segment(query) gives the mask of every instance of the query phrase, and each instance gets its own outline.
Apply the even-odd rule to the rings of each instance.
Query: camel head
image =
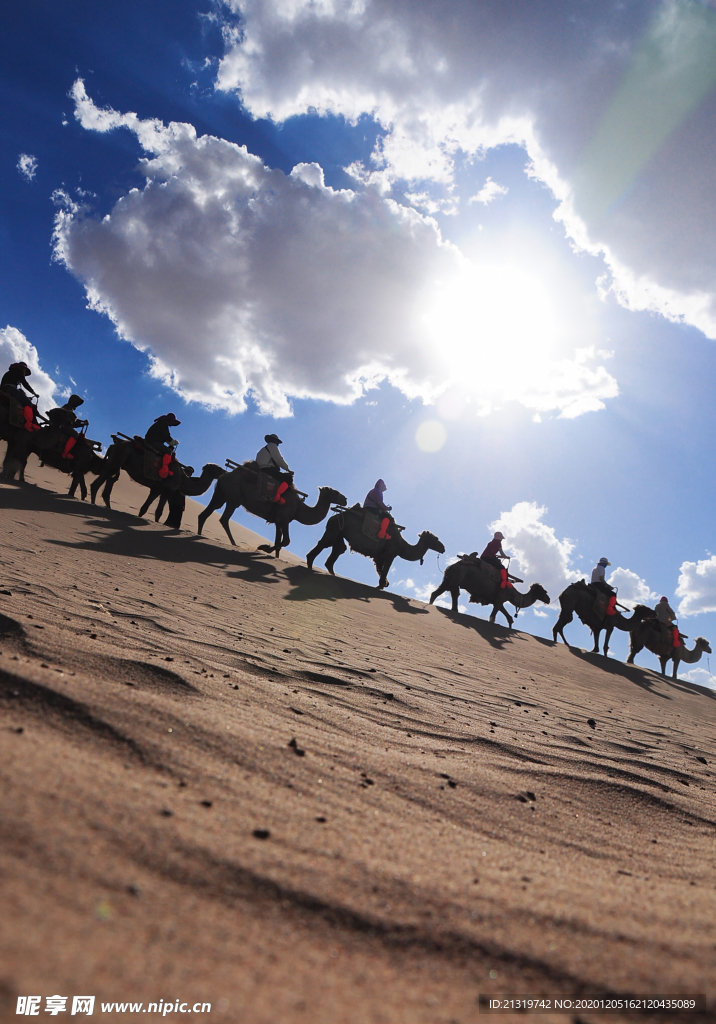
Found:
[[[211,476],[212,479],[217,479],[226,474],[226,470],[216,464],[208,463],[203,466],[202,471],[202,476],[204,475]]]
[[[550,598],[544,587],[543,587],[538,583],[533,583],[530,587],[530,593],[536,595],[536,598],[546,604],[550,604]]]
[[[709,642],[705,638],[701,637],[697,637],[695,641],[695,647],[708,654],[711,654],[712,652]]]
[[[642,604],[638,604],[634,606],[633,612],[633,616],[639,621],[655,618],[655,613],[653,609]]]
[[[321,496],[325,496],[331,504],[335,504],[343,506],[347,505],[347,499],[342,493],[330,487],[320,487],[319,492]]]
[[[437,537],[428,531],[424,531],[420,534],[420,538],[424,540],[428,549],[433,550],[440,554],[445,553],[445,546]]]

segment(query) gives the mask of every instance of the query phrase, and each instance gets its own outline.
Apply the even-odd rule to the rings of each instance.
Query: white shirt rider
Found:
[[[268,435],[266,439],[267,443],[257,454],[256,461],[260,469],[264,469],[275,468],[282,469],[286,472],[290,472],[289,467],[283,458],[278,448],[278,444],[282,443],[279,439],[273,440],[276,435]]]

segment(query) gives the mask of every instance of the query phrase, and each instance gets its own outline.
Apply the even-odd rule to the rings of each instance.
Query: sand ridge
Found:
[[[227,1021],[476,1022],[479,993],[702,993],[716,1006],[715,692],[483,622],[308,569],[289,551],[277,559],[254,553],[258,537],[240,527],[232,550],[213,516],[202,540],[191,533],[199,506],[190,500],[182,532],[135,519],[143,492],[125,479],[115,487],[113,512],[62,497],[63,479],[33,462],[28,478],[40,486],[0,485],[3,556],[0,632],[0,768],[5,799],[0,828],[0,862],[7,908],[0,922],[0,1012],[12,1019],[17,994],[95,992],[99,1000],[207,999]]]

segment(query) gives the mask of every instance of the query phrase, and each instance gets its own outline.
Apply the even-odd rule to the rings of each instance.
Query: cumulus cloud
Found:
[[[512,556],[511,571],[529,583],[538,582],[547,590],[554,606],[560,593],[571,583],[583,577],[572,565],[572,554],[576,545],[567,538],[558,539],[554,528],[543,522],[548,509],[533,502],[523,501],[516,503],[508,512],[502,512],[499,518],[489,525],[489,529],[495,532],[499,531],[504,534],[503,549]]]
[[[469,203],[478,202],[484,205],[489,205],[493,200],[499,196],[507,194],[508,188],[497,183],[489,176],[485,183],[479,191],[469,199]]]
[[[55,382],[40,366],[38,351],[18,329],[9,325],[0,331],[0,364],[3,372],[11,362],[25,362],[32,372],[30,382],[40,397],[38,404],[41,411],[45,411],[55,405],[54,398],[59,386]]]
[[[652,605],[662,596],[651,590],[647,583],[635,573],[625,568],[618,567],[613,570],[608,579],[608,583],[618,590],[619,603],[624,605],[632,610],[636,604]]]
[[[687,671],[683,671],[683,665],[682,669],[679,673],[679,678],[695,684],[701,686],[713,689],[716,689],[716,680],[710,670],[700,667],[695,667]]]
[[[716,611],[716,556],[712,555],[708,558],[694,562],[687,561],[681,564],[679,578],[676,590],[676,597],[681,598],[678,608],[678,612],[680,616],[696,615]]]
[[[37,170],[38,163],[36,157],[32,155],[23,153],[19,155],[16,167],[18,171],[25,180],[29,182],[34,178]]]
[[[549,304],[533,281],[524,280],[524,303],[507,302],[507,270],[473,266],[441,233],[433,218],[393,200],[378,183],[362,182],[359,190],[329,188],[318,163],[299,163],[289,175],[268,167],[245,148],[213,136],[198,137],[192,125],[139,119],[137,115],[96,107],[79,80],[72,89],[76,117],[85,129],[102,132],[124,128],[135,133],[147,156],[139,163],[146,178],[145,187],[132,189],[101,220],[62,193],[55,231],[55,255],[84,283],[90,306],[111,318],[121,336],[149,354],[152,373],[187,399],[241,412],[249,395],[263,413],[290,414],[290,397],[309,397],[348,403],[385,378],[409,396],[430,402],[455,381],[473,380],[482,388],[485,411],[504,401],[517,401],[531,409],[571,416],[597,408],[617,392],[616,382],[597,361],[595,349],[570,350],[553,331]],[[507,382],[484,368],[498,356],[516,367]]]
[[[440,0],[408,4],[399,0],[223,0],[241,19],[239,28],[227,28],[227,50],[218,70],[217,87],[236,91],[249,113],[278,121],[310,111],[341,114],[352,120],[369,113],[384,127],[373,155],[372,173],[382,175],[384,183],[403,179],[453,189],[456,156],[480,156],[490,148],[514,142],[524,148],[529,158],[529,173],[550,187],[558,203],[555,215],[576,247],[603,256],[609,269],[605,288],[628,308],[654,310],[674,320],[691,323],[716,338],[716,256],[712,244],[716,223],[711,184],[716,163],[712,126],[716,104],[716,10],[698,0],[637,0],[630,4],[603,3],[576,6],[567,0],[521,4],[519,18],[503,0],[488,0],[452,6],[448,17]]]

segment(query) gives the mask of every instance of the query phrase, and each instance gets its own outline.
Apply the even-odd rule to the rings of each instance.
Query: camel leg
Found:
[[[456,591],[450,589],[449,585],[443,582],[436,590],[432,592],[430,597],[429,602],[432,605],[439,596],[446,592],[450,592],[452,599],[452,607],[451,611],[456,614],[457,610],[457,604],[459,593],[459,589]]]
[[[231,508],[227,505],[220,519],[220,522],[228,537],[232,546],[236,546],[236,543],[232,535],[230,528],[230,519],[235,509]]]
[[[276,522],[275,527],[275,538],[274,547],[275,557],[278,558],[282,547],[282,541],[284,537],[284,530],[280,524]]]
[[[380,567],[376,566],[379,572],[379,578],[378,589],[384,589],[389,586],[388,575],[394,559],[394,557],[387,557],[380,565]]]
[[[168,500],[169,506],[169,512],[164,524],[172,529],[180,529],[186,502],[185,496],[180,490],[172,493]]]
[[[158,501],[155,512],[155,522],[160,522],[162,516],[166,507],[167,499],[165,495],[161,494]]]
[[[333,545],[331,552],[325,563],[325,567],[331,575],[335,575],[334,570],[335,561],[348,549],[342,537],[339,537]]]
[[[198,535],[202,535],[203,526],[210,515],[215,511],[222,507],[224,503],[224,499],[217,496],[216,490],[211,500],[204,510],[198,516],[198,527],[197,531]],[[230,514],[233,514],[234,509],[233,508]]]
[[[627,664],[633,664],[636,656],[643,648],[644,644],[638,642],[633,633],[631,636],[630,652],[627,658]]]
[[[573,612],[563,609],[553,629],[553,639],[556,643],[559,635],[566,646],[569,646],[563,632],[564,627],[570,623],[573,619]]]
[[[320,540],[317,545],[306,554],[306,562],[308,569],[312,569],[315,559],[325,548],[330,546],[330,544],[323,544]]]
[[[678,669],[680,661],[678,656],[674,655],[673,660],[673,665],[672,680],[677,680],[678,676]]]
[[[151,487],[147,498],[141,507],[138,513],[138,517],[143,518],[156,498],[159,496],[159,490],[154,487]]]
[[[506,619],[509,627],[512,627],[514,619],[506,610],[503,603],[497,599],[493,605],[492,612],[489,618],[490,623],[495,623],[497,613],[501,612]]]
[[[608,652],[610,638],[613,631],[613,627],[607,627],[605,633],[605,638],[603,652],[604,656],[607,656]]]
[[[599,653],[599,639],[601,634],[602,628],[600,627],[592,630],[594,639],[594,647],[590,653],[597,654]]]

